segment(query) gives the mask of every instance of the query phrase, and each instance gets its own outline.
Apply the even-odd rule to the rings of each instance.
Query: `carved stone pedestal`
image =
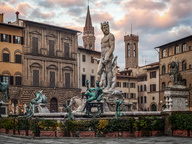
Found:
[[[189,111],[188,107],[187,109],[188,104],[188,100],[187,100],[189,96],[189,93],[190,89],[185,87],[186,86],[178,85],[174,85],[167,87],[164,91],[164,95],[166,103],[166,109],[163,111]]]
[[[88,117],[99,117],[103,115],[103,103],[97,102],[90,102],[89,104],[88,102],[86,114]]]
[[[2,101],[0,101],[0,111],[1,117],[8,117],[9,116],[8,109],[9,103],[5,103]]]

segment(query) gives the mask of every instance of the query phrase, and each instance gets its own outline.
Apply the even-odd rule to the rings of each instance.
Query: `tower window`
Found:
[[[130,44],[128,42],[127,49],[127,56],[130,57]]]
[[[89,49],[92,49],[92,44],[89,44]]]
[[[179,46],[176,46],[175,49],[175,54],[178,54],[179,52]]]
[[[187,47],[186,44],[187,43],[183,44],[182,52],[183,50],[183,52],[187,51]]]
[[[134,42],[133,49],[133,56],[136,57],[136,44]]]

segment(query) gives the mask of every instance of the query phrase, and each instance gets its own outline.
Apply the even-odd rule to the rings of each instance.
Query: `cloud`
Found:
[[[46,19],[53,18],[55,16],[55,12],[52,11],[47,13],[43,13],[39,8],[35,9],[34,9],[31,14],[31,17],[42,19]]]
[[[73,16],[81,15],[81,14],[85,12],[85,11],[84,7],[73,7],[68,9],[68,13]]]
[[[74,5],[79,6],[84,6],[86,2],[85,0],[64,0],[66,1],[60,0],[47,0],[44,2],[49,4],[48,5],[52,5],[53,6],[58,5],[64,7],[73,7]],[[46,5],[48,4],[44,4]]]

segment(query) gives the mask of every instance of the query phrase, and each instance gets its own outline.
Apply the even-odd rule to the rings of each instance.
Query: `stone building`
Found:
[[[96,87],[97,73],[98,66],[99,62],[96,61],[92,58],[96,58],[100,59],[101,55],[101,53],[97,51],[92,50],[79,47],[78,50],[78,64],[79,80],[79,88],[83,89],[82,90],[82,96],[83,96],[87,89],[87,87],[85,81],[88,80],[90,81],[90,88],[92,88]]]
[[[182,76],[182,82],[187,88],[191,88],[192,81],[192,57],[191,59],[192,53],[192,35],[186,37],[167,43],[160,46],[155,47],[155,49],[159,49],[160,76],[160,83],[159,81],[160,89],[160,105],[159,110],[160,110],[164,107],[165,107],[164,93],[163,89],[172,83],[171,82],[169,75],[170,69],[170,63],[173,61],[177,62],[179,66],[179,70]],[[192,89],[191,89],[190,94],[188,106],[189,106],[190,110],[192,110]]]
[[[18,107],[19,107],[21,103],[20,102],[21,98],[22,88],[21,86],[23,82],[22,83],[23,71],[23,61],[22,57],[23,51],[23,27],[11,25],[9,24],[3,23],[3,14],[0,14],[0,63],[0,80],[1,82],[5,82],[9,84],[10,94],[9,108],[9,112],[13,114],[17,114],[19,112]],[[0,97],[1,99],[2,95],[0,92]]]
[[[43,90],[43,94],[47,95],[48,101],[47,105],[51,112],[57,112],[64,102],[69,102],[72,96],[80,95],[80,90],[78,87],[78,78],[77,55],[77,49],[78,45],[77,38],[78,31],[62,27],[21,19],[18,19],[17,15],[17,21],[11,24],[18,25],[24,27],[24,41],[23,52],[24,56],[23,61],[23,73],[22,94],[21,103],[24,104],[24,103],[29,104],[30,100],[35,97],[34,94],[35,91]]]
[[[125,48],[125,68],[132,67],[130,68],[134,67],[137,67],[138,65],[138,48],[139,36],[131,34],[129,35],[124,36]]]
[[[125,69],[125,70],[119,72],[116,76],[117,76],[117,80],[116,89],[117,89],[121,90],[124,94],[124,102],[127,107],[125,108],[124,109],[128,111],[137,111],[138,109],[138,105],[137,101],[138,97],[137,82],[137,77],[133,76],[132,77],[131,70],[129,70]]]

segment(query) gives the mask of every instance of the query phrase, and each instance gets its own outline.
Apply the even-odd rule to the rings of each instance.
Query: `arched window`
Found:
[[[166,72],[166,66],[164,64],[162,67],[162,74],[165,74]]]
[[[52,112],[58,112],[58,102],[56,98],[52,98],[50,102],[50,112],[54,113]]]
[[[21,53],[19,52],[15,52],[15,63],[21,63]]]
[[[92,49],[92,44],[89,44],[89,49]]]
[[[184,80],[183,78],[182,83],[184,86],[187,86],[187,82],[185,78]]]
[[[15,85],[22,85],[22,74],[20,72],[16,72],[14,76],[15,76]]]
[[[136,57],[136,44],[134,42],[133,49],[133,56]]]
[[[162,91],[165,87],[165,82],[162,82]]]
[[[130,57],[130,44],[128,42],[127,47],[127,56]]]
[[[182,61],[182,70],[186,70],[186,61]]]
[[[157,111],[156,105],[154,104],[152,104],[151,107],[151,111]]]
[[[3,50],[3,62],[10,62],[10,55],[9,51],[5,50],[4,52]]]
[[[183,52],[187,51],[187,47],[185,42],[182,46],[182,52]]]
[[[166,57],[166,49],[163,49],[162,53],[162,57]]]

